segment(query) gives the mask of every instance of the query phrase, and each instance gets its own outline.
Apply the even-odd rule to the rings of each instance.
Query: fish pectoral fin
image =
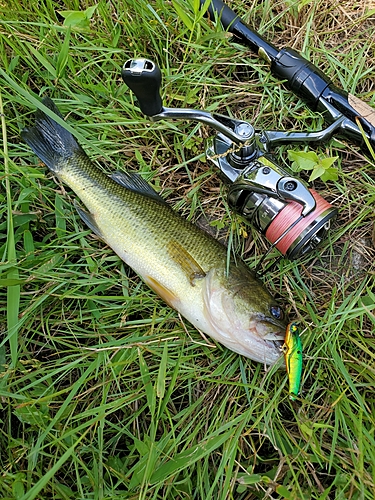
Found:
[[[75,207],[79,215],[82,220],[99,238],[104,239],[102,233],[95,220],[94,215],[82,209],[75,202]]]
[[[164,199],[137,173],[131,173],[116,171],[111,176],[112,180],[129,190],[142,194],[163,203],[166,203]]]
[[[145,283],[160,297],[171,307],[174,309],[177,309],[179,301],[178,297],[169,289],[154,278],[150,276],[145,276],[144,279]]]
[[[167,248],[169,254],[172,259],[181,267],[183,271],[186,275],[190,282],[191,286],[195,286],[197,280],[202,279],[206,277],[206,273],[199,264],[183,246],[178,242],[173,240],[168,243]]]

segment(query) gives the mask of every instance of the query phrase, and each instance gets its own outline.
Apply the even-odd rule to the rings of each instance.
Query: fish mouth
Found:
[[[276,339],[264,339],[265,344],[272,349],[277,349],[281,352],[280,353],[282,352],[282,347],[284,343],[284,341],[280,339],[279,338],[279,337],[274,338]]]
[[[264,340],[264,344],[270,353],[273,353],[274,357],[274,362],[269,364],[275,364],[277,363],[278,368],[281,369],[285,369],[285,361],[282,348],[284,344],[284,339],[282,340],[277,339],[273,340]]]
[[[263,339],[266,341],[280,342],[281,344],[281,346],[284,342],[285,336],[285,332],[273,332],[263,336]]]

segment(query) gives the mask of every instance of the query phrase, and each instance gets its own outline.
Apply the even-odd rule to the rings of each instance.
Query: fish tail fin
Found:
[[[26,128],[20,133],[23,139],[40,159],[46,164],[51,171],[58,173],[62,170],[67,159],[73,156],[78,152],[83,152],[83,151],[72,134],[42,111],[38,109],[35,114],[35,126],[30,128]],[[63,118],[57,107],[51,99],[47,97],[42,100],[43,104],[60,117]]]

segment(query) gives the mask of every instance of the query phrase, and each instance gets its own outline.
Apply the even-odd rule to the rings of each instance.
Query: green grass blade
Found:
[[[6,258],[8,262],[13,266],[7,273],[7,280],[17,282],[19,278],[19,274],[16,267],[17,259],[15,244],[13,217],[13,205],[12,192],[10,182],[10,175],[8,149],[7,131],[2,98],[0,92],[0,112],[3,146],[3,153],[5,180],[7,203],[7,235]],[[20,293],[20,285],[15,284],[7,286],[7,328],[9,339],[11,366],[16,367],[18,359],[18,333],[19,319]],[[4,347],[1,347],[2,351],[2,357],[4,357]]]
[[[138,171],[176,209],[229,244],[228,257],[243,256],[252,270],[269,246],[263,237],[228,208],[227,191],[215,166],[205,160],[206,140],[215,132],[195,122],[173,121],[152,122],[141,115],[131,92],[121,81],[121,67],[128,58],[147,57],[159,63],[163,76],[161,91],[165,106],[201,109],[249,121],[256,129],[315,131],[325,128],[322,114],[312,112],[271,74],[268,65],[236,41],[211,17],[204,15],[210,0],[201,7],[199,0],[133,0],[80,4],[75,0],[64,0],[61,15],[52,0],[24,3],[8,0],[0,5],[0,85],[3,104],[0,189],[0,414],[0,498],[71,499],[208,499],[282,498],[291,499],[375,498],[375,441],[374,242],[372,237],[375,204],[374,159],[353,145],[338,138],[305,149],[320,158],[339,156],[338,178],[323,183],[317,178],[310,186],[339,209],[339,220],[331,226],[327,241],[311,255],[294,262],[283,259],[261,279],[285,308],[291,320],[299,320],[304,350],[304,371],[300,399],[289,401],[286,371],[262,366],[209,341],[161,300],[102,242],[83,225],[74,208],[75,195],[42,165],[19,136],[23,126],[31,126],[34,109],[42,109],[41,96],[52,96],[67,120],[55,119],[75,135],[93,160],[108,174],[116,170]],[[291,46],[309,57],[334,82],[375,107],[373,88],[375,59],[372,12],[353,3],[306,2],[253,2],[252,8],[239,0],[233,0],[229,6],[276,47]],[[287,146],[275,149],[274,156],[279,165],[288,164]],[[267,265],[278,255],[274,250],[267,256]],[[311,172],[298,173],[305,182]]]
[[[29,491],[22,496],[19,500],[33,500],[39,498],[39,494],[46,486],[49,482],[56,474],[59,470],[72,456],[76,448],[81,442],[85,438],[86,434],[90,431],[90,426],[74,443],[73,445],[69,447],[57,461]]]
[[[171,460],[166,462],[157,469],[151,477],[151,483],[163,483],[168,480],[179,471],[188,467],[210,454],[228,440],[233,433],[232,428],[230,430],[215,436],[210,436],[203,442],[199,443],[190,449],[188,449],[178,454]]]

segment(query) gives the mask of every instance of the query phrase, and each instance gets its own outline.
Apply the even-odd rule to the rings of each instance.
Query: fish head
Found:
[[[286,328],[283,311],[263,285],[246,267],[241,265],[240,267],[232,267],[229,273],[224,273],[218,270],[211,270],[207,276],[204,300],[205,306],[205,316],[211,327],[211,336],[232,350],[249,358],[267,365],[271,365],[279,361],[280,367],[284,365],[284,361],[282,347],[284,343]]]

